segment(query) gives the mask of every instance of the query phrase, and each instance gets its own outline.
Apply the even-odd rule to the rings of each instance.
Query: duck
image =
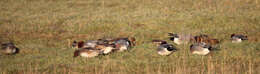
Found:
[[[94,48],[97,46],[95,45],[103,44],[107,44],[111,43],[110,40],[102,39],[96,39],[98,40],[94,40],[80,41],[78,42],[74,40],[72,44],[72,47],[75,48],[86,48],[91,47],[89,48]]]
[[[102,54],[103,52],[103,51],[92,48],[80,48],[82,49],[75,50],[73,58],[74,56],[74,58],[79,56],[81,57],[88,58],[96,57]]]
[[[157,52],[158,54],[163,56],[167,56],[171,54],[176,51],[177,51],[177,48],[171,44],[169,44],[165,41],[161,40],[152,40],[152,42],[156,44],[158,47],[157,48]]]
[[[124,51],[128,50],[132,47],[135,46],[135,38],[133,37],[130,37],[126,38],[118,38],[111,41],[113,41],[113,45],[114,43],[117,50],[118,49],[117,51],[121,52]]]
[[[101,38],[103,39],[98,39],[97,42],[97,44],[114,44],[112,43],[113,39],[107,38]]]
[[[186,34],[180,34],[168,33],[168,35],[171,41],[172,41],[176,44],[178,45],[182,44],[186,44],[191,41],[192,41],[193,37],[192,35]]]
[[[108,54],[114,51],[115,49],[115,45],[113,44],[99,44],[98,46],[97,44],[95,48],[100,50],[104,52],[101,52],[106,55],[107,54]]]
[[[208,35],[202,34],[201,35],[195,36],[194,37],[195,42],[198,43],[204,42],[208,40],[209,39],[210,39]]]
[[[248,40],[247,36],[240,34],[231,34],[231,37],[232,43],[239,43],[245,40]]]
[[[220,40],[216,39],[209,39],[205,42],[208,43],[210,45],[216,45],[220,43]]]
[[[15,43],[10,42],[9,43],[5,43],[1,44],[1,48],[0,51],[2,54],[11,55],[19,53],[19,48],[18,48],[13,44]]]
[[[97,45],[99,41],[97,40],[87,40],[84,44],[84,46],[82,47],[86,48],[90,47],[93,48]]]
[[[208,35],[202,34],[198,36],[195,36],[194,38],[194,42],[197,43],[205,43],[209,45],[216,45],[220,43],[220,41],[219,40],[214,38],[210,38]]]
[[[212,48],[211,45],[209,45],[205,43],[194,43],[196,44],[192,44],[190,47],[190,50],[192,54],[202,55],[206,55],[209,54]]]

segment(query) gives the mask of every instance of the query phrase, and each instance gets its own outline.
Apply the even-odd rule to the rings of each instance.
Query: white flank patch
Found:
[[[106,47],[103,52],[105,54],[107,54],[111,52],[113,48],[111,47]]]
[[[124,51],[128,49],[127,46],[121,46],[119,51]]]
[[[158,51],[158,54],[161,55],[168,55],[172,53],[173,52],[169,51],[165,48],[162,50]]]
[[[15,53],[16,51],[16,49],[14,49],[13,48],[12,53]]]
[[[242,42],[242,39],[236,39],[231,41],[233,42],[231,43],[238,43]]]
[[[181,40],[180,42],[179,38],[174,38],[174,43],[179,44],[177,45],[181,44]]]
[[[192,52],[192,54],[205,55],[206,55],[210,52],[207,48],[203,48],[202,51],[196,51]]]
[[[80,56],[84,57],[88,57],[90,56],[86,53],[80,53]]]

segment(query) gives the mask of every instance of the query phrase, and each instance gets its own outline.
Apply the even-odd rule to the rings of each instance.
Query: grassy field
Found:
[[[0,57],[0,74],[13,74],[22,73],[29,74],[33,73],[35,74],[44,73],[48,74],[75,73],[88,73],[93,74],[114,73],[141,74],[145,73],[152,74],[235,74],[260,74],[260,64],[260,0],[0,0],[0,42],[6,42],[13,41],[21,50],[20,54],[8,56],[4,55]],[[159,56],[156,52],[156,47],[150,41],[153,39],[164,39],[169,41],[167,37],[167,32],[191,34],[196,35],[203,34],[207,34],[214,38],[218,38],[222,41],[220,45],[221,50],[215,52],[210,56],[205,56],[191,55],[189,48],[190,44],[185,44],[177,46],[179,51],[169,56]],[[137,41],[137,45],[130,52],[114,53],[108,55],[95,58],[72,58],[74,50],[69,47],[73,40],[89,40],[101,38],[116,38],[118,37],[136,37]],[[229,39],[231,33],[239,33],[248,35],[250,40],[239,44],[232,44]]]

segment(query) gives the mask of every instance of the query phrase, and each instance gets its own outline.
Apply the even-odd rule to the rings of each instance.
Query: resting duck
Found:
[[[211,45],[215,45],[220,43],[221,42],[217,39],[210,38],[208,35],[202,35],[204,34],[197,36],[194,37],[194,39],[196,43],[205,43]]]
[[[105,54],[108,54],[112,52],[113,50],[114,52],[115,46],[114,44],[99,44],[98,46],[97,44],[95,48],[101,51],[104,51],[101,53]]]
[[[175,48],[172,44],[168,44],[166,41],[160,40],[153,40],[152,42],[156,44],[157,44],[158,48],[157,47],[157,52],[158,54],[163,56],[167,56],[171,54],[176,51],[177,51],[176,46]]]
[[[194,43],[196,44],[192,44],[190,47],[190,50],[192,54],[202,55],[206,55],[209,54],[211,49],[212,49],[210,45],[208,45],[205,43]]]
[[[11,42],[12,43],[7,43],[1,44],[1,47],[0,52],[4,54],[10,55],[19,53],[19,49]]]
[[[202,35],[195,36],[194,38],[196,43],[199,43],[207,41],[209,39],[210,39],[208,35],[200,34]]]
[[[103,53],[104,52],[93,48],[81,48],[83,49],[76,50],[74,53],[74,57],[79,57],[77,56],[88,58],[95,57]]]
[[[248,40],[247,36],[240,34],[231,34],[231,37],[232,43],[239,43],[245,40]]]
[[[129,50],[131,46],[132,47],[135,46],[135,38],[131,37],[127,38],[118,38],[113,40],[113,44],[115,44],[116,48],[116,50],[117,48],[119,52],[126,51],[124,50]]]
[[[103,44],[107,44],[111,43],[110,40],[103,39],[99,39],[97,40],[89,40],[85,42],[83,41],[78,41],[80,42],[75,41],[72,43],[72,47],[75,48],[86,48],[91,47],[89,48],[94,48],[97,46],[95,45]]]
[[[170,38],[170,40],[179,45],[180,44],[186,43],[185,44],[191,41],[192,41],[193,37],[192,35],[188,35],[180,34],[181,35],[178,34],[168,33],[168,35]]]

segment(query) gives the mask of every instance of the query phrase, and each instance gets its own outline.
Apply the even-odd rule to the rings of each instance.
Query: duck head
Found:
[[[131,46],[135,46],[136,42],[136,39],[133,37],[129,37],[128,39],[129,41]]]
[[[237,34],[232,33],[234,34],[231,34],[231,38],[235,36]]]
[[[169,39],[173,41],[180,38],[178,34],[168,33],[168,36],[171,38]]]
[[[178,34],[168,33],[168,35],[170,38],[170,40],[174,41],[176,37],[177,38],[180,38]]]
[[[73,55],[74,58],[79,56],[80,52],[80,50],[75,50],[74,53],[74,57]]]
[[[83,48],[84,47],[84,43],[86,42],[82,41],[78,41],[80,42],[74,41],[73,40],[72,47],[75,48]]]
[[[182,42],[180,40],[180,36],[178,34],[168,33],[168,35],[171,41],[172,41],[177,44],[181,44]]]

